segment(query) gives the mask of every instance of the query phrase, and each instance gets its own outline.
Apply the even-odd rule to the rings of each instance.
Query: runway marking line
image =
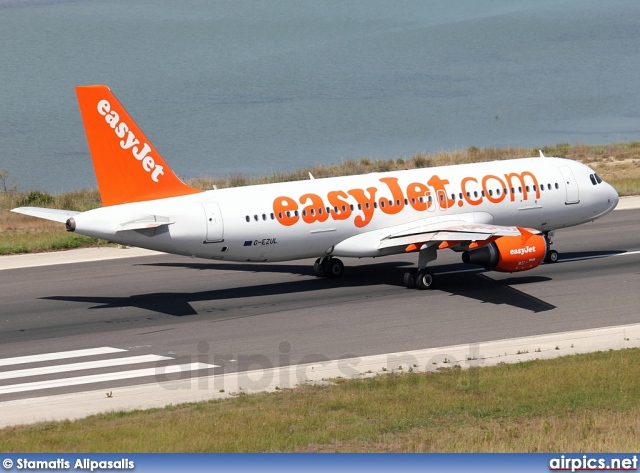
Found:
[[[628,252],[609,254],[595,255],[589,256],[561,259],[558,260],[558,262],[565,262],[595,259],[613,257],[628,256],[633,255],[640,254],[640,251],[632,251]]]
[[[45,354],[26,356],[15,357],[0,359],[0,366],[7,366],[21,364],[41,362],[80,357],[84,357],[125,352],[128,350],[109,347],[101,347],[96,348],[58,352]]]
[[[17,370],[0,372],[0,380],[43,375],[67,372],[119,366],[153,362],[174,359],[170,357],[155,355],[141,355],[137,356],[111,359],[67,364]]]
[[[127,379],[131,379],[152,376],[164,376],[177,373],[184,373],[218,367],[218,365],[212,365],[198,362],[179,365],[171,365],[160,367],[132,370],[101,374],[34,382],[0,386],[0,394],[6,394],[15,393],[60,387],[65,387]]]

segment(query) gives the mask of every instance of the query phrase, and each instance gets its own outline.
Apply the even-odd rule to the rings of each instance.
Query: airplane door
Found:
[[[224,230],[221,212],[217,202],[204,202],[203,204],[206,220],[206,242],[219,242],[224,241]]]
[[[560,166],[559,169],[563,177],[566,190],[566,204],[575,204],[579,202],[579,189],[575,178],[569,166]]]

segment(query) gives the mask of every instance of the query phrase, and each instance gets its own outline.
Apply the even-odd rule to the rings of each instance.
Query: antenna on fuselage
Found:
[[[539,153],[541,158],[545,158],[545,156],[542,151],[543,150],[539,150]]]

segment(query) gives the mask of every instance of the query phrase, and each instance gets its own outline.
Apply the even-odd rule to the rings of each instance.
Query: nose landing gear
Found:
[[[547,231],[543,233],[547,246],[547,251],[544,260],[545,263],[556,263],[559,258],[559,254],[556,250],[552,250],[551,247],[552,243],[552,239],[554,235],[554,231]]]

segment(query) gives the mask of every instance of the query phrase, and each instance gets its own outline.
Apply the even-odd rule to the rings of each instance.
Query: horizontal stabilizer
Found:
[[[53,209],[34,207],[21,207],[10,210],[13,212],[62,223],[65,223],[69,218],[79,214],[80,212],[76,211]]]
[[[153,215],[142,217],[135,220],[124,223],[117,227],[116,232],[135,230],[141,230],[146,229],[157,228],[166,225],[170,225],[176,223],[167,217]]]

